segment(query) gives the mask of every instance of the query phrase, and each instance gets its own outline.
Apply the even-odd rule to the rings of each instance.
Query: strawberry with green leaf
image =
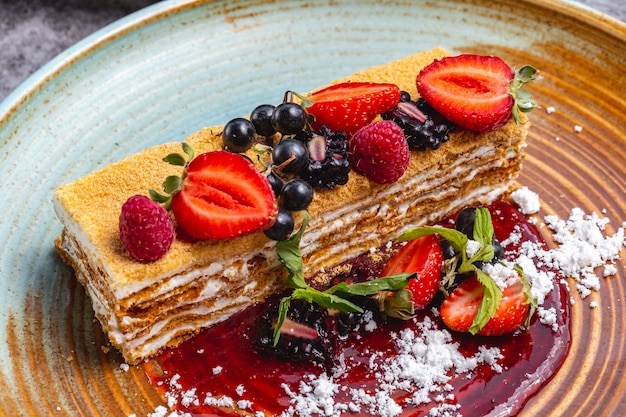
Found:
[[[240,155],[225,151],[213,151],[194,156],[193,150],[186,144],[182,144],[185,155],[174,153],[165,157],[164,162],[183,167],[183,176],[169,176],[162,185],[166,195],[150,190],[152,199],[171,208],[178,225],[188,235],[200,239],[229,239],[245,235],[268,228],[273,224],[278,210],[276,200],[267,178],[246,158]]]
[[[538,79],[537,70],[528,64],[515,71],[499,57],[468,54],[463,54],[437,60],[427,66],[417,75],[417,91],[434,109],[451,122],[465,129],[479,133],[496,130],[505,124],[513,117],[517,123],[520,119],[520,112],[529,112],[537,105],[523,86],[527,83]]]
[[[472,236],[474,241],[480,244],[480,248],[468,257],[467,251],[469,239],[467,235],[457,230],[436,226],[425,226],[408,230],[399,237],[398,242],[419,238],[433,234],[438,234],[450,243],[458,257],[455,261],[457,266],[456,273],[460,275],[472,273],[472,277],[461,282],[456,289],[447,295],[440,309],[442,321],[453,330],[486,335],[500,335],[517,329],[525,322],[534,309],[535,302],[530,294],[530,288],[521,268],[516,266],[516,271],[519,276],[518,282],[502,290],[490,276],[477,266],[482,262],[491,262],[495,256],[492,242],[494,230],[489,211],[483,207],[477,207],[475,211],[475,217]],[[447,286],[444,278],[443,288]],[[455,280],[453,275],[451,281]]]
[[[528,292],[525,288],[524,281],[521,277],[502,291],[502,296],[494,313],[490,316],[486,315],[484,311],[480,311],[480,307],[485,297],[485,286],[478,281],[477,274],[460,283],[458,287],[444,300],[440,308],[440,312],[442,319],[448,328],[455,331],[466,332],[488,336],[499,336],[514,332],[527,322],[532,303]]]

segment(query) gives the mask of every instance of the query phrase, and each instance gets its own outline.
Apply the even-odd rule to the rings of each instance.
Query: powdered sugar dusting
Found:
[[[351,401],[338,403],[334,398],[339,391],[347,388],[341,386],[334,375],[340,375],[350,370],[350,362],[348,358],[341,366],[319,376],[310,376],[299,384],[299,392],[294,392],[286,385],[282,386],[291,398],[291,407],[281,415],[285,417],[296,416],[318,416],[334,417],[346,412],[362,412],[383,417],[393,417],[402,413],[402,407],[394,400],[399,392],[407,392],[411,394],[406,403],[416,405],[433,403],[430,414],[434,416],[457,415],[459,405],[454,403],[455,396],[449,383],[453,375],[468,374],[480,365],[488,365],[497,372],[502,372],[502,367],[497,363],[502,357],[499,349],[481,347],[474,356],[466,357],[460,352],[458,344],[453,342],[451,335],[447,330],[438,328],[435,322],[427,316],[417,326],[417,331],[407,329],[390,334],[398,354],[391,357],[384,357],[379,353],[374,353],[370,359],[368,371],[376,375],[380,382],[377,388],[369,392],[363,389],[349,388]]]
[[[606,227],[611,221],[595,213],[587,214],[580,208],[573,208],[567,220],[563,220],[553,215],[545,216],[544,220],[546,227],[552,231],[553,240],[559,244],[557,248],[546,250],[534,249],[524,244],[521,248],[534,255],[538,260],[551,268],[559,270],[566,276],[575,280],[575,287],[582,298],[586,298],[591,292],[599,290],[601,284],[599,275],[610,277],[617,273],[616,261],[620,260],[620,254],[625,246],[625,237],[623,224],[611,235],[606,233]],[[602,273],[598,272],[598,268],[603,268]]]

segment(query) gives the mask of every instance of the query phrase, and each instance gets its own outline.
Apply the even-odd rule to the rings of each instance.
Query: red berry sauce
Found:
[[[195,337],[145,363],[144,368],[152,384],[167,398],[176,397],[174,409],[196,415],[227,416],[263,411],[268,415],[279,415],[290,406],[290,398],[285,389],[297,392],[300,382],[307,379],[309,374],[320,375],[326,371],[322,365],[311,363],[297,363],[258,352],[254,348],[256,321],[266,308],[266,303],[247,308],[224,322],[203,331]],[[568,311],[568,296],[566,288],[555,281],[554,288],[547,297],[542,307],[556,309],[558,328],[557,332],[534,318],[528,330],[507,336],[490,338],[452,332],[452,342],[458,343],[460,351],[466,358],[475,355],[481,347],[498,347],[502,356],[497,362],[504,370],[498,374],[490,365],[480,365],[470,373],[452,374],[448,383],[454,388],[449,393],[454,395],[439,402],[431,402],[417,406],[404,404],[410,392],[394,391],[394,400],[404,405],[402,415],[425,416],[435,406],[445,403],[459,406],[455,413],[466,415],[481,415],[506,410],[506,415],[515,415],[523,406],[552,376],[561,365],[567,353],[570,342]],[[373,352],[381,352],[382,359],[398,355],[391,334],[406,328],[418,329],[420,323],[427,315],[441,329],[446,328],[435,313],[428,309],[418,313],[415,319],[407,321],[385,321],[376,317],[377,328],[372,331],[360,331],[338,344],[336,356],[343,355],[348,371],[333,377],[333,381],[343,387],[334,396],[335,401],[345,403],[350,401],[349,388],[362,388],[367,392],[374,392],[380,381],[367,366]],[[490,206],[496,237],[501,241],[507,239],[516,227],[521,233],[521,240],[506,247],[507,253],[517,249],[522,241],[531,241],[547,247],[538,230],[513,206],[500,200]],[[223,396],[233,400],[232,404],[220,407],[203,403],[208,393],[214,400]],[[246,413],[236,410],[239,400],[243,400]],[[357,415],[369,415],[365,406]],[[184,392],[193,393],[192,398],[185,398]],[[371,262],[361,258],[355,262]]]

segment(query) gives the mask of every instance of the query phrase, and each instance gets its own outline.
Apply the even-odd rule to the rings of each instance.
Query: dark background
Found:
[[[0,102],[30,75],[61,52],[81,39],[106,25],[126,15],[156,2],[154,0],[0,0]],[[578,0],[583,4],[622,20],[626,22],[626,0]]]

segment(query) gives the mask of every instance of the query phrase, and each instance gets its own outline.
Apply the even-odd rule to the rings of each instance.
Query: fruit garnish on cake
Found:
[[[481,265],[502,263],[483,207],[513,188],[523,160],[528,120],[522,111],[514,119],[511,107],[506,121],[499,115],[491,129],[480,133],[459,125],[436,109],[458,106],[460,93],[455,93],[455,102],[442,95],[431,103],[418,94],[419,74],[446,73],[439,64],[450,54],[439,48],[356,73],[310,94],[288,92],[281,104],[263,104],[251,110],[249,117],[236,118],[221,126],[206,128],[180,143],[163,144],[148,149],[56,189],[54,204],[65,229],[55,245],[92,297],[95,313],[113,345],[119,348],[126,361],[134,364],[180,344],[203,329],[217,329],[230,318],[256,308],[256,318],[263,317],[270,338],[261,344],[265,353],[282,348],[292,340],[285,335],[292,331],[309,337],[326,332],[330,324],[310,326],[297,320],[301,316],[319,316],[344,332],[341,337],[354,338],[365,314],[373,314],[380,328],[394,331],[419,319],[436,303],[477,305],[466,331],[477,333],[497,319],[500,303],[514,298],[507,289],[522,286],[522,304],[532,311],[522,271],[507,264],[511,280],[496,281]],[[477,229],[471,234],[432,225],[468,206],[475,209]],[[128,225],[121,221],[127,214],[142,211],[123,204],[138,199],[137,195],[150,196],[157,201],[136,203],[159,222]],[[375,267],[360,270],[344,261],[354,255],[376,260]],[[481,290],[465,289],[473,298],[453,296],[473,280],[479,282]],[[450,67],[470,58],[463,55],[445,60]],[[269,299],[283,301],[272,308],[258,310]],[[334,356],[323,348],[323,363],[334,363]],[[147,237],[148,241],[121,237],[133,233]],[[475,65],[473,78],[481,80],[480,65]],[[463,84],[456,75],[448,79],[458,87]],[[495,89],[496,101],[510,105]],[[443,241],[450,243],[448,252],[440,249]],[[491,87],[486,84],[482,91],[487,97]],[[171,226],[162,214],[168,209]],[[148,240],[159,235],[160,244]],[[138,255],[144,249],[150,256]],[[507,82],[516,86],[514,77]]]

